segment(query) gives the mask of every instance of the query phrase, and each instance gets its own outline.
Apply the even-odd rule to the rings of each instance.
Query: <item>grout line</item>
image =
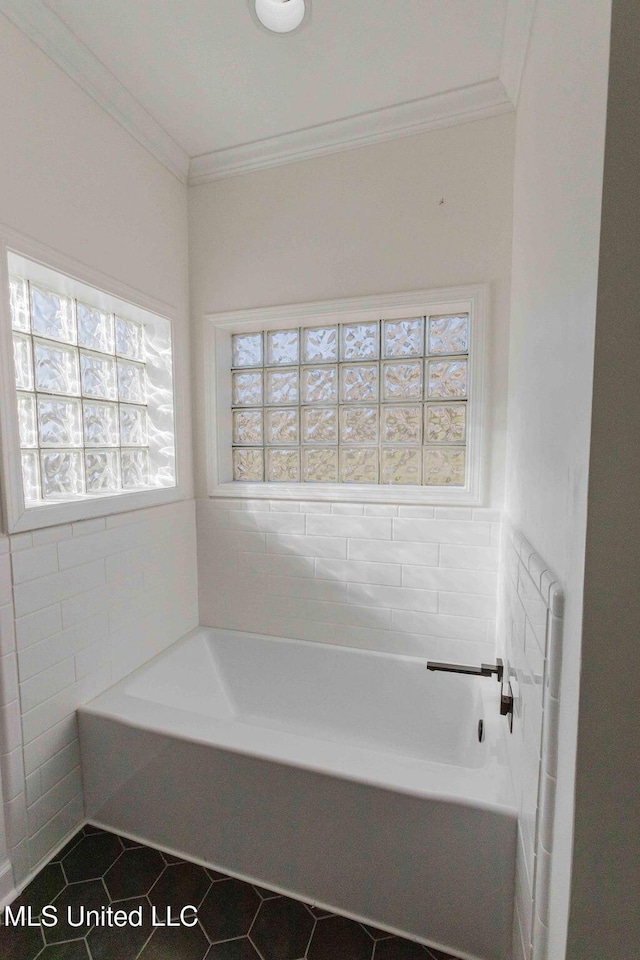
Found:
[[[164,867],[158,875],[152,886],[148,891],[147,896],[149,895],[157,884],[168,868],[168,864],[167,864],[163,857]],[[122,854],[118,857],[112,866],[116,864],[124,852],[123,850]],[[106,888],[106,883],[105,886]],[[122,898],[125,899],[127,898]]]
[[[132,960],[138,960],[138,959],[150,941],[156,931],[153,927],[149,935],[142,945],[140,949]],[[149,899],[146,894],[142,899],[146,900],[149,907],[149,912],[151,909],[151,904]]]
[[[197,909],[199,910],[202,904],[206,898],[213,886],[213,882],[205,870],[205,876],[206,874],[208,881],[209,879],[209,884],[204,894],[197,904]],[[203,929],[208,940],[209,939],[204,928]],[[203,870],[206,868],[202,868]]]
[[[41,956],[47,946],[47,944],[44,937],[41,927],[39,931],[43,942],[43,945],[36,955],[34,955],[33,960],[37,960],[37,958]],[[30,960],[30,958],[26,958],[26,960]]]
[[[317,916],[314,916],[314,921],[309,938],[304,953],[304,957],[306,957],[309,951],[313,937],[315,933],[318,922]]]
[[[197,925],[201,931],[207,943],[207,954],[212,944],[212,943],[202,923],[198,917]]]
[[[251,923],[249,928],[247,932],[247,936],[249,939],[252,930],[254,926],[258,915],[264,902],[260,896],[256,891],[256,894],[259,898],[260,901],[257,907],[255,912]],[[251,886],[253,890],[253,885],[251,885]]]
[[[64,866],[62,859],[58,861],[61,869],[62,873],[67,885],[69,884],[69,880],[65,870]],[[78,844],[77,844],[68,852],[70,853],[75,849]]]
[[[51,943],[46,944],[47,947],[56,947],[64,945],[70,943],[76,942],[81,939],[85,941],[85,937],[77,937],[66,940],[60,941],[55,941]],[[95,928],[95,924],[89,932],[89,933]],[[25,960],[29,960],[29,958],[25,958]],[[88,936],[89,934],[84,935]]]
[[[112,901],[112,899],[109,894],[108,890],[104,881],[104,875],[99,878],[104,890],[107,898],[107,900],[110,904]],[[114,863],[118,861],[117,860],[121,858],[119,856]]]
[[[266,960],[266,959],[261,951],[254,942],[251,938],[249,934],[247,934],[247,938],[260,958],[260,960]],[[255,916],[251,926],[252,928],[255,921]],[[256,917],[258,912],[256,911]]]

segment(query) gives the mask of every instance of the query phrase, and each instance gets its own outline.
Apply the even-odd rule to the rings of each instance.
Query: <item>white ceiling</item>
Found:
[[[420,130],[420,124],[467,119],[513,107],[499,78],[504,70],[506,44],[512,48],[523,30],[512,26],[536,0],[307,0],[309,11],[302,28],[287,36],[273,35],[259,25],[250,0],[0,0],[0,8],[150,149],[178,173],[185,172],[190,157],[205,175],[221,150],[232,172],[258,156],[258,166]]]
[[[302,29],[290,36],[275,36],[258,25],[246,0],[46,0],[48,5],[140,102],[191,157],[447,91],[498,77],[506,0],[311,0],[311,16]]]

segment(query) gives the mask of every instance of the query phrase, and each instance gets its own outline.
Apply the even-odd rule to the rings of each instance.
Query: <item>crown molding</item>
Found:
[[[518,105],[521,85],[532,28],[536,4],[536,0],[509,0],[506,15],[499,77],[514,107]]]
[[[0,11],[34,42],[37,46],[161,163],[182,182],[186,182],[189,163],[188,155],[132,95],[42,0],[0,0]]]
[[[265,139],[201,155],[191,159],[189,167],[189,185],[221,179],[272,167],[422,133],[429,130],[476,120],[512,111],[513,105],[502,82],[498,78],[470,86]]]
[[[418,134],[434,129],[485,118],[513,110],[524,65],[535,0],[509,0],[500,77],[443,93],[189,158],[187,153],[42,0],[0,0],[0,11],[24,33],[54,62],[180,181],[195,184],[215,180]]]

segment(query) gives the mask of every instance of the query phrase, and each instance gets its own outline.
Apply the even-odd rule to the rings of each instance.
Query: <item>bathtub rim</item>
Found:
[[[211,747],[218,750],[302,769],[318,774],[356,782],[379,789],[464,806],[472,806],[517,818],[517,807],[506,758],[506,742],[500,744],[501,758],[493,757],[485,767],[468,768],[347,743],[244,723],[236,719],[221,720],[128,694],[127,687],[153,664],[172,655],[183,645],[216,632],[233,634],[253,640],[288,643],[382,658],[427,665],[425,658],[313,641],[305,641],[200,625],[180,638],[90,701],[78,707],[78,715],[98,716],[119,725],[174,739]],[[485,717],[485,726],[501,741],[506,737],[506,731],[500,728],[501,716]],[[495,791],[498,781],[501,794],[500,798],[486,795]],[[193,717],[199,717],[199,729],[193,729]],[[304,750],[309,743],[314,745],[312,752]],[[392,768],[393,775],[384,770],[385,765]],[[499,701],[496,690],[496,715]],[[480,678],[480,683],[490,683],[484,678]]]

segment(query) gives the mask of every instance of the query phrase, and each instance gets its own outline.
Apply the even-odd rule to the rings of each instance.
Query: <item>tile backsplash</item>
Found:
[[[205,625],[423,656],[480,662],[495,656],[495,623],[500,512],[486,509],[224,499],[197,501],[200,620]]]
[[[16,885],[83,819],[83,805],[75,708],[98,694],[198,624],[195,515],[193,500],[0,538],[0,705],[2,712],[0,755],[8,839]]]

